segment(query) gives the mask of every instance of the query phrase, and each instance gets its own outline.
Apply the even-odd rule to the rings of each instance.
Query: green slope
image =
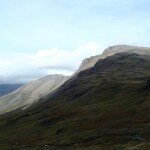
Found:
[[[0,116],[0,147],[3,149],[68,149],[99,149],[113,150],[128,149],[150,149],[150,79],[150,56],[140,56],[136,54],[129,54],[126,53],[122,54],[117,54],[103,60],[99,60],[96,65],[92,68],[81,72],[72,79],[68,81],[55,93],[44,100],[23,111],[19,110]]]

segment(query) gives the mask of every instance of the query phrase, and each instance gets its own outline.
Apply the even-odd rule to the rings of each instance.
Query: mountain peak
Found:
[[[102,55],[107,56],[113,55],[117,53],[127,52],[132,53],[136,53],[142,55],[150,55],[150,48],[146,47],[142,47],[127,45],[117,45],[115,46],[111,46],[106,49],[103,53]]]
[[[96,64],[99,59],[105,59],[106,57],[111,56],[118,53],[135,53],[141,55],[150,55],[150,48],[146,47],[131,46],[129,45],[114,45],[116,46],[111,46],[104,50],[104,52],[100,55],[93,56],[89,58],[87,58],[84,60],[83,61],[81,65],[77,71],[76,73],[77,73],[81,71],[92,67]]]

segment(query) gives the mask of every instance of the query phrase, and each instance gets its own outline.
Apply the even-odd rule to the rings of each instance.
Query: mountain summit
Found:
[[[118,53],[122,53],[126,52],[131,53],[135,53],[141,55],[150,55],[150,48],[144,47],[131,46],[127,45],[116,45],[118,46],[113,46],[109,47],[106,49],[104,51],[101,55],[93,56],[89,58],[87,58],[84,60],[83,61],[81,65],[77,71],[77,73],[81,71],[82,70],[84,70],[94,66],[96,62],[100,59],[103,59],[107,57]]]

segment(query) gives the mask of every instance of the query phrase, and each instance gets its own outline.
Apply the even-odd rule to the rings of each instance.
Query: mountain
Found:
[[[22,84],[0,84],[0,96],[3,96],[12,92],[16,90],[22,86],[24,85]]]
[[[98,60],[94,66],[80,72],[60,86],[60,88],[50,95],[46,97],[44,101],[40,101],[24,110],[17,110],[0,116],[0,147],[3,149],[29,149],[66,150],[70,149],[85,150],[100,150],[125,150],[138,149],[145,150],[150,149],[150,55],[141,55],[133,53],[120,53]]]
[[[109,47],[105,50],[104,51],[101,55],[93,56],[89,58],[87,58],[84,60],[83,61],[81,65],[77,71],[76,73],[80,72],[81,71],[89,68],[94,66],[96,62],[100,59],[103,59],[109,56],[119,53],[127,52],[130,53],[134,53],[142,55],[150,55],[150,48],[144,47],[131,46],[127,45],[116,45],[118,46],[113,46]]]
[[[65,77],[60,75],[51,75],[53,76],[48,76],[43,78],[39,80],[28,84],[23,86],[22,88],[14,92],[9,94],[2,97],[0,97],[0,114],[14,110],[20,108],[26,108],[26,106],[28,106],[36,102],[46,96],[50,94],[55,90],[60,87],[61,83],[62,84],[69,79],[69,77]],[[85,70],[94,66],[98,60],[103,59],[107,57],[115,54],[118,53],[128,52],[129,53],[135,53],[143,55],[150,55],[150,48],[139,47],[123,45],[118,45],[120,46],[114,46],[110,47],[107,49],[100,55],[95,56],[85,59],[77,71],[73,74],[71,78],[73,79],[77,76],[75,75],[81,72],[79,71]]]
[[[50,93],[62,84],[68,79],[68,77],[61,75],[50,75],[45,77],[44,77],[36,81],[34,81],[25,85],[21,88],[9,94],[2,97],[0,97],[0,112],[1,114],[7,112],[20,108],[25,108],[38,101],[42,98],[46,96],[46,95]]]

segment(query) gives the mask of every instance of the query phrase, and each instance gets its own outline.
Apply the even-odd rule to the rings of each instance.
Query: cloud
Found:
[[[102,49],[97,43],[93,42],[90,42],[73,50],[63,50],[56,48],[45,49],[39,50],[34,53],[28,53],[30,52],[24,53],[1,53],[0,58],[0,83],[11,83],[26,82],[31,81],[46,75],[51,74],[58,74],[71,75],[79,66],[84,58],[91,57],[89,56],[100,54]]]

